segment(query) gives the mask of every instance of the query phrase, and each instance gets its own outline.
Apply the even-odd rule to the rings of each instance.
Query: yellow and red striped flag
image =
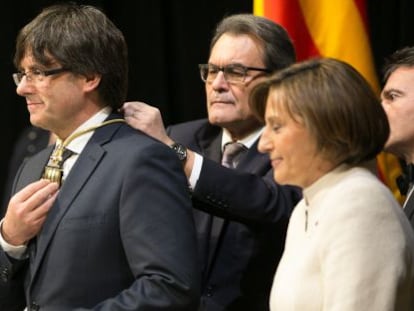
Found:
[[[343,60],[356,68],[367,80],[378,94],[380,89],[371,51],[368,28],[366,6],[365,0],[254,0],[254,15],[263,16],[271,19],[285,27],[292,39],[296,49],[298,61],[318,56],[331,57]],[[395,179],[401,172],[401,168],[397,158],[387,153],[381,153],[377,158],[377,165],[380,177],[383,181],[392,191],[397,199],[402,202],[402,198],[396,185]]]

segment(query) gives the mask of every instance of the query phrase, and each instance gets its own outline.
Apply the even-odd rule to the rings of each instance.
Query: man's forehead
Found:
[[[400,80],[405,79],[403,80],[410,79],[414,79],[414,66],[401,66],[397,68],[390,74],[390,75],[387,81],[387,82],[391,80]]]
[[[409,67],[403,66],[405,67],[400,67],[393,71],[388,78],[385,84],[385,85],[384,89],[393,88],[399,89],[400,88],[404,88],[406,84],[407,85],[410,84],[412,89],[414,86],[414,67]]]
[[[261,62],[254,65],[262,65],[261,59],[262,59],[264,51],[262,45],[252,36],[245,34],[235,34],[225,33],[219,38],[213,47],[209,56],[209,60],[214,62],[221,61],[225,62],[226,64],[231,63],[238,63],[251,66],[253,65],[252,62]],[[217,65],[223,65],[222,63]]]

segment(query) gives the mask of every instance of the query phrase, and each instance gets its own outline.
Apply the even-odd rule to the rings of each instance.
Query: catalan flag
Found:
[[[318,56],[331,57],[343,60],[356,68],[367,80],[379,95],[380,89],[377,74],[375,70],[370,44],[365,0],[254,0],[254,15],[264,16],[273,20],[286,28],[294,43],[299,61]],[[381,153],[377,158],[377,165],[380,178],[391,190],[399,201],[403,200],[396,185],[395,179],[401,172],[400,164],[397,158],[387,153]]]

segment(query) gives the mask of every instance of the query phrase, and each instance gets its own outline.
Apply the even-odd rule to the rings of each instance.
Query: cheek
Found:
[[[273,175],[276,182],[280,184],[295,184],[295,182],[297,178],[298,163],[295,163],[294,158],[289,157],[291,156],[287,156],[285,157],[284,157],[282,162],[274,169]]]
[[[283,148],[283,157],[287,171],[288,169],[291,174],[297,174],[294,172],[306,170],[308,165],[310,165],[309,160],[310,156],[314,151],[309,144],[305,141],[288,139],[284,141],[280,141],[280,148]]]
[[[205,83],[205,93],[208,100],[212,95],[212,89],[211,84],[207,83]]]
[[[413,128],[414,126],[414,121],[412,117],[409,116],[411,116],[413,112],[399,110],[391,109],[387,109],[386,112],[389,123],[391,134],[393,135],[401,129],[405,132],[407,128]]]

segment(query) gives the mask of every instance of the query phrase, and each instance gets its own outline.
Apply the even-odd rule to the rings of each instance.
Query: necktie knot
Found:
[[[234,168],[238,165],[240,157],[244,151],[248,150],[247,149],[243,144],[235,142],[231,142],[233,143],[227,143],[224,147],[223,155],[222,160],[222,165],[229,168]]]

